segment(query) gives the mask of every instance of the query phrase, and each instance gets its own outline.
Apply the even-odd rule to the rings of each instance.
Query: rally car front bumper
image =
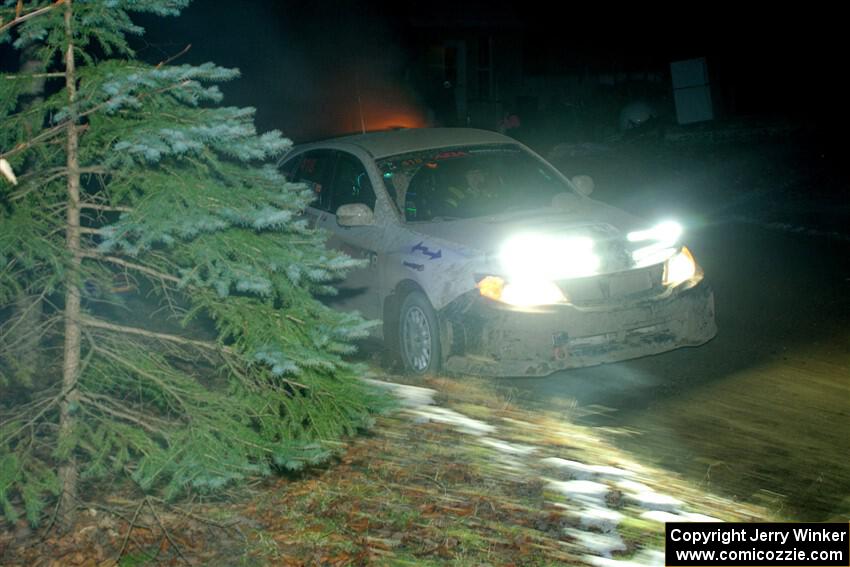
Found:
[[[444,366],[447,372],[488,376],[544,376],[560,370],[620,361],[669,351],[680,347],[701,345],[712,339],[716,333],[713,290],[701,277],[655,295],[637,300],[590,306],[560,305],[532,311],[511,310],[489,300],[471,295],[446,309],[442,315],[445,325],[443,343],[450,345]]]

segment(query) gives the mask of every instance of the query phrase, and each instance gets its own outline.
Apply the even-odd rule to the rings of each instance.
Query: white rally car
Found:
[[[681,243],[682,227],[672,220],[648,223],[588,197],[593,181],[583,175],[570,180],[528,148],[510,138],[490,131],[445,128],[400,130],[350,136],[299,146],[287,155],[281,167],[289,179],[309,184],[317,197],[306,213],[317,227],[331,233],[329,244],[354,257],[368,260],[367,267],[353,271],[340,286],[333,305],[381,321],[380,333],[410,373],[445,371],[495,376],[545,375],[558,370],[627,359],[704,343],[716,335],[713,294],[691,252]]]

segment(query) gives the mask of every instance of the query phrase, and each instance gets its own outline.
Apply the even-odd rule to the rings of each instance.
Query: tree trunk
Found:
[[[79,376],[81,356],[81,335],[79,320],[81,314],[80,271],[82,257],[80,231],[80,178],[78,156],[78,143],[77,112],[75,108],[76,84],[72,22],[72,0],[65,0],[65,30],[68,46],[65,55],[65,77],[70,113],[68,122],[66,142],[67,162],[67,195],[66,246],[71,258],[65,278],[66,285],[64,320],[65,328],[62,385],[64,396],[60,406],[59,428],[60,444],[62,438],[72,434],[75,424],[74,410],[80,399],[76,387]],[[73,455],[59,467],[59,476],[62,487],[59,510],[63,522],[67,527],[73,522],[76,499],[78,470]]]

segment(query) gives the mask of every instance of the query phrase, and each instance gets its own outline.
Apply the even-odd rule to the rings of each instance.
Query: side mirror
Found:
[[[591,176],[585,175],[576,175],[571,180],[572,184],[575,186],[579,193],[585,196],[590,195],[593,191],[595,187],[594,181]]]
[[[367,205],[360,203],[353,203],[340,206],[336,211],[337,223],[341,226],[350,227],[374,225],[374,213]]]

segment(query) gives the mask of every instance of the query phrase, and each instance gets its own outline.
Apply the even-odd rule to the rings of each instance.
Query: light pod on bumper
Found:
[[[680,251],[668,259],[665,265],[663,283],[666,285],[678,285],[694,277],[697,272],[697,265],[695,259],[690,251],[687,247],[683,246]]]
[[[503,278],[496,276],[487,276],[478,283],[477,287],[481,296],[516,307],[531,307],[543,305],[548,305],[567,302],[567,298],[556,284],[552,281],[531,279],[519,280],[515,282],[506,282]]]
[[[632,258],[636,267],[644,267],[664,262],[677,253],[677,244],[683,232],[683,227],[676,221],[664,221],[649,229],[630,232],[627,236],[627,241],[635,243],[649,243],[632,250]]]

